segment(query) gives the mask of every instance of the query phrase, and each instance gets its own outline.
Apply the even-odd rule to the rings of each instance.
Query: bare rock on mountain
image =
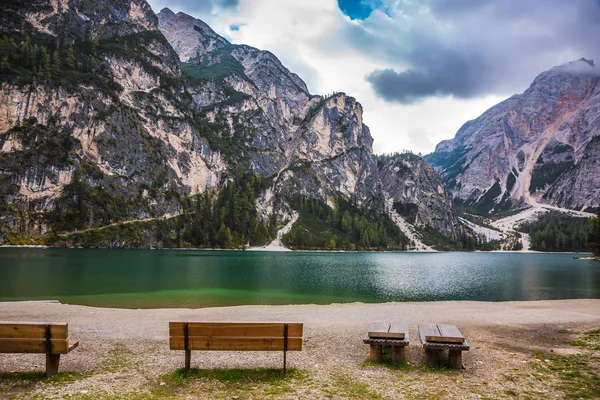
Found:
[[[470,205],[478,208],[480,212],[497,212],[539,201],[547,201],[555,205],[556,196],[543,196],[562,173],[578,166],[584,155],[586,147],[600,132],[600,89],[599,85],[600,71],[593,61],[581,59],[552,69],[538,75],[525,93],[513,96],[488,110],[478,118],[464,124],[453,139],[441,142],[433,153],[425,157],[439,172],[454,197]],[[564,207],[575,208],[582,204],[561,202]]]
[[[317,198],[327,202],[335,196],[343,196],[382,209],[383,205],[375,159],[372,153],[372,138],[368,129],[362,122],[362,108],[356,100],[341,93],[327,98],[310,94],[306,85],[297,75],[291,72],[271,53],[243,45],[234,45],[219,36],[201,21],[180,13],[176,14],[164,8],[158,15],[160,28],[183,60],[182,68],[189,76],[187,84],[196,108],[205,113],[211,122],[223,121],[229,132],[230,138],[243,146],[254,172],[274,178],[273,185],[261,206],[266,210],[278,209],[282,216],[290,215],[284,199],[299,195]]]
[[[421,229],[431,229],[451,238],[456,239],[460,222],[452,211],[452,205],[442,180],[432,167],[420,157],[411,153],[405,153],[388,156],[380,156],[378,161],[379,173],[383,189],[392,200],[395,211],[411,224]]]

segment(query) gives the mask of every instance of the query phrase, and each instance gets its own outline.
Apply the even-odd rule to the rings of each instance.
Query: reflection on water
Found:
[[[274,304],[352,302],[459,300],[480,300],[491,301],[581,298],[600,298],[600,262],[575,260],[572,254],[449,253],[349,253],[193,251],[46,249],[0,249],[0,300],[43,299],[57,299],[63,302],[100,306],[127,307],[196,307],[243,304]]]

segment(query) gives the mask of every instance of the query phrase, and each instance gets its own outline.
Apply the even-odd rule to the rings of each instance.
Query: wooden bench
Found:
[[[392,362],[402,362],[406,361],[405,347],[409,345],[409,331],[407,325],[397,324],[391,324],[384,323],[371,326],[368,332],[362,342],[370,345],[370,360],[376,362],[381,362],[383,358],[383,346],[390,346]]]
[[[419,336],[426,353],[426,365],[429,367],[435,367],[438,365],[440,352],[447,349],[449,352],[449,364],[452,369],[462,369],[462,352],[469,350],[470,346],[456,326],[452,325],[438,324],[426,324],[424,325],[419,325]]]
[[[185,350],[185,372],[190,370],[191,350],[250,351],[283,351],[283,372],[286,373],[286,351],[302,351],[303,323],[242,323],[220,322],[169,322],[170,350]]]
[[[0,322],[0,353],[46,353],[46,377],[54,376],[58,371],[60,359],[60,355],[68,353],[78,346],[79,342],[70,343],[68,337],[68,324],[64,323],[40,323]]]

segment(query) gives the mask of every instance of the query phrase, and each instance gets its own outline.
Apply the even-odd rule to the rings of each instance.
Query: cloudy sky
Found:
[[[182,11],[205,21],[218,33],[234,43],[245,44],[273,52],[291,70],[304,79],[312,93],[321,94],[342,91],[357,98],[363,104],[365,121],[375,139],[374,152],[379,153],[408,149],[425,154],[431,152],[440,140],[452,138],[463,123],[478,116],[489,107],[515,93],[522,92],[539,72],[582,57],[600,59],[600,0],[208,0],[148,0],[156,13],[166,6],[175,12]]]

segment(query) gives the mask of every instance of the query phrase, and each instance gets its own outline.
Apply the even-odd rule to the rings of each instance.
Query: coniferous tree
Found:
[[[51,58],[49,53],[45,47],[42,47],[40,53],[40,69],[39,67],[38,75],[47,77],[51,77]]]
[[[39,46],[36,43],[31,50],[30,59],[30,64],[35,73],[38,67],[38,61],[40,50]]]
[[[58,77],[60,73],[60,68],[61,64],[59,52],[56,50],[53,51],[52,60],[52,64],[51,71],[53,76]]]
[[[5,56],[1,58],[0,63],[0,70],[5,71],[9,69],[10,69],[10,64],[8,58],[8,56]]]
[[[30,65],[31,57],[31,40],[28,34],[22,45],[21,52],[21,66],[27,69]]]
[[[73,46],[69,46],[66,50],[65,55],[65,64],[68,68],[72,68],[71,69],[75,67],[75,63],[76,61]]]
[[[600,257],[600,211],[598,211],[597,217],[590,220],[588,230],[588,246],[591,251],[595,257]]]

